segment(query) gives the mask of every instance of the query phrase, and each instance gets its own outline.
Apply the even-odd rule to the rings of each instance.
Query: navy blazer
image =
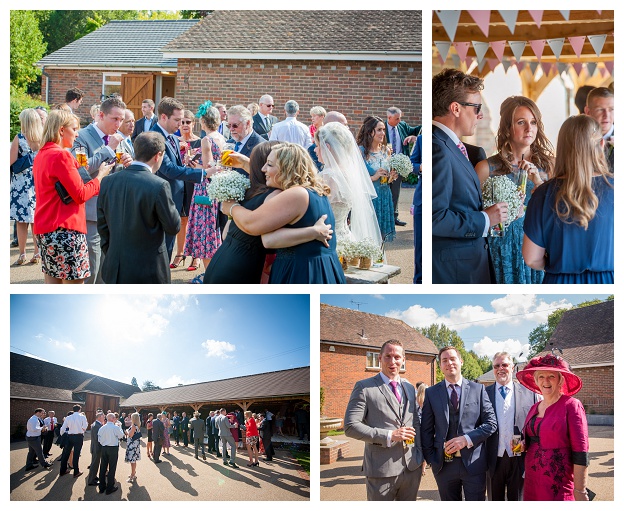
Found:
[[[474,447],[460,449],[462,461],[469,475],[473,475],[487,472],[487,453],[485,445],[485,440],[497,430],[496,416],[483,384],[474,383],[463,377],[462,382],[459,409],[460,415],[458,429],[458,436],[468,435]],[[449,425],[448,393],[446,387],[445,380],[426,389],[421,421],[421,432],[423,453],[426,461],[431,464],[434,474],[439,473],[443,467],[444,445],[447,436]]]
[[[269,139],[269,133],[271,130],[273,125],[278,122],[278,118],[272,115],[266,116],[269,120],[269,126],[268,131],[259,113],[256,113],[253,117],[253,130],[264,139],[267,140]]]
[[[143,117],[135,122],[135,126],[133,132],[131,136],[131,140],[134,141],[137,136],[141,133],[145,131],[144,127],[146,118]],[[152,129],[157,122],[157,116],[156,114],[152,117],[150,127],[148,131],[152,130]]]
[[[486,225],[486,218],[482,212],[483,206],[480,182],[473,166],[445,132],[436,126],[432,126],[432,133],[432,279],[433,283],[491,283],[487,238],[482,236]]]

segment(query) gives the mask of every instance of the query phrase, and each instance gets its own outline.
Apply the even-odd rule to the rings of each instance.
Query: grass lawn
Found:
[[[342,429],[338,430],[332,430],[328,432],[328,436],[333,436],[344,435],[344,430]]]
[[[290,452],[296,459],[301,466],[309,475],[310,473],[310,453],[306,451],[302,451],[291,449]]]

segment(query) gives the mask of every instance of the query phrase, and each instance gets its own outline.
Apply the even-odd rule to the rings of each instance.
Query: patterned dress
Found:
[[[35,189],[33,175],[33,171],[32,166],[16,174],[11,174],[10,195],[10,218],[18,222],[31,223],[34,221],[35,199]],[[20,133],[18,136],[18,159],[32,152],[24,136]]]
[[[392,199],[392,194],[388,183],[381,184],[381,178],[373,182],[374,187],[377,197],[372,200],[382,237],[386,241],[392,241],[395,237],[396,232],[395,229],[394,207]],[[370,152],[365,160],[366,167],[371,177],[381,167],[389,169],[388,157],[385,153],[379,152]],[[360,149],[364,154],[364,149],[360,145]]]
[[[163,440],[162,447],[165,448],[169,448],[171,444],[170,441],[170,437],[169,428],[171,424],[170,420],[167,418],[165,418],[161,421],[163,422],[164,430]]]
[[[195,197],[200,196],[207,196],[207,187],[209,183],[209,179],[204,179],[202,183],[196,183],[194,186],[193,198],[190,207],[186,237],[184,254],[194,258],[211,259],[220,246],[222,241],[218,221],[218,205],[215,201],[211,206],[195,203]],[[219,161],[221,156],[220,151],[214,140],[211,139],[211,148],[213,157],[215,161]]]
[[[140,431],[138,437],[135,433],[135,439],[128,438],[125,457],[125,462],[132,463],[139,461],[141,459],[140,450]]]

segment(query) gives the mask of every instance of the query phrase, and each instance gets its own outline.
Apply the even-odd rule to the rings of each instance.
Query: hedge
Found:
[[[49,106],[44,102],[38,99],[32,97],[25,93],[12,91],[10,98],[10,142],[20,131],[20,127],[19,114],[25,109],[30,108],[34,108],[38,106],[45,106],[49,111]]]

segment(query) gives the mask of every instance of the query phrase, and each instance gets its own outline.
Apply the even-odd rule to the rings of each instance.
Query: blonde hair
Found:
[[[426,389],[429,387],[427,384],[423,383],[418,387],[416,395],[416,400],[419,406],[422,408],[424,402],[425,394]]]
[[[594,218],[599,204],[599,200],[592,187],[592,179],[595,174],[599,174],[608,184],[608,178],[614,176],[609,171],[604,152],[601,146],[602,135],[600,125],[592,118],[586,115],[579,115],[568,118],[562,125],[558,135],[557,154],[554,170],[554,177],[558,185],[555,197],[555,206],[558,217],[563,223],[576,224],[587,230],[589,222]]]
[[[43,126],[40,118],[35,109],[29,108],[22,111],[19,116],[21,128],[21,132],[26,139],[31,150],[36,151],[41,147],[41,144],[43,132]]]
[[[251,418],[253,414],[252,413],[252,412],[248,410],[244,412],[244,416],[247,418]]]
[[[330,189],[319,178],[317,172],[316,167],[308,153],[303,147],[297,144],[287,142],[283,142],[273,147],[272,151],[275,155],[279,168],[278,181],[283,189],[285,190],[295,186],[301,186],[314,191],[320,196],[329,195]]]
[[[321,106],[313,106],[310,111],[310,115],[320,115],[324,118],[327,114],[326,110]]]
[[[134,412],[133,414],[132,412],[131,418],[132,424],[133,424],[138,427],[142,426],[141,425],[140,415],[138,412]]]
[[[60,145],[61,140],[60,131],[61,127],[67,127],[74,121],[76,121],[80,127],[79,118],[68,110],[60,109],[50,111],[48,118],[43,128],[43,133],[41,145],[43,145],[49,142],[53,142]]]

